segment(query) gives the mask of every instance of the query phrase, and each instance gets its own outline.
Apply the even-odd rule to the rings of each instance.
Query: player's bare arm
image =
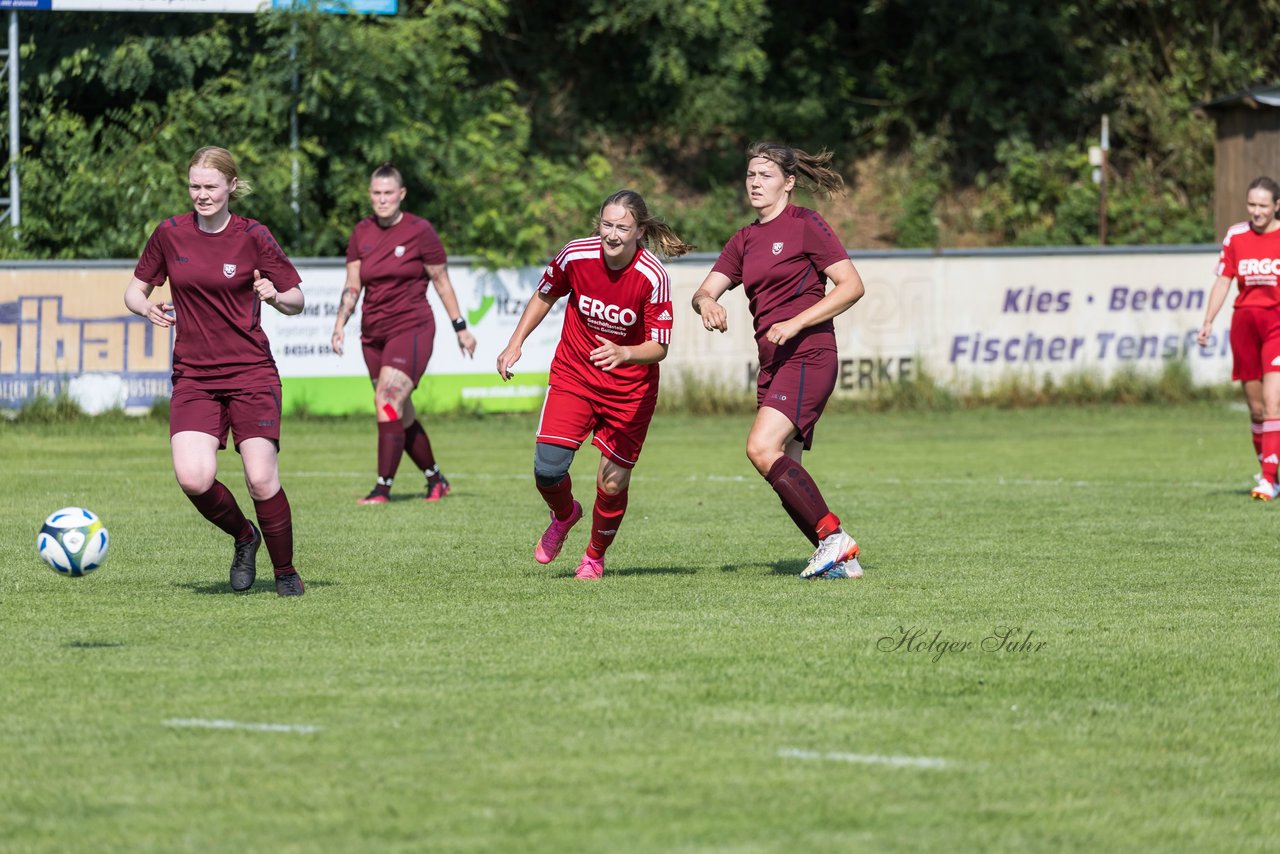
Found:
[[[510,369],[521,357],[523,343],[532,332],[545,318],[557,300],[538,292],[527,304],[506,348],[497,357],[497,372],[504,381],[510,380],[514,375]]]
[[[305,302],[305,297],[300,287],[295,287],[287,291],[281,292],[276,289],[273,282],[268,278],[264,277],[259,270],[255,269],[253,287],[259,299],[286,316],[293,316],[302,312]]]
[[[469,357],[473,357],[476,346],[476,340],[473,334],[466,329],[466,324],[447,270],[447,266],[443,264],[437,265],[427,264],[425,268],[427,275],[437,292],[456,333],[460,350]]]
[[[1209,296],[1204,321],[1196,339],[1198,346],[1203,347],[1207,346],[1213,323],[1226,300],[1231,282],[1231,277],[1223,275],[1216,278]]]
[[[727,312],[717,301],[733,284],[725,274],[713,271],[708,274],[692,298],[692,308],[701,316],[704,328],[709,331],[727,332]]]
[[[659,362],[667,356],[668,345],[653,341],[646,341],[636,345],[622,345],[600,336],[595,335],[600,345],[590,352],[589,357],[595,366],[607,372],[623,364],[650,364]]]
[[[124,299],[127,308],[133,313],[146,319],[154,325],[163,328],[175,326],[175,318],[170,314],[173,310],[173,305],[166,303],[151,303],[149,298],[155,287],[134,277],[126,288]]]
[[[847,259],[829,266],[823,272],[833,284],[821,300],[789,320],[773,324],[766,333],[766,339],[776,345],[784,344],[804,329],[832,319],[852,307],[865,293],[865,287],[854,265]]]
[[[358,259],[346,264],[346,278],[331,339],[331,348],[339,356],[343,355],[345,336],[344,327],[354,311],[363,286],[360,277],[360,267],[361,263]]]

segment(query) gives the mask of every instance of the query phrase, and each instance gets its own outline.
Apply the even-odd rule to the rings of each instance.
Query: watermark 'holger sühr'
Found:
[[[925,653],[936,663],[945,655],[953,653],[979,652],[988,653],[1024,653],[1039,652],[1047,646],[1047,641],[1033,640],[1034,630],[1024,630],[1020,627],[999,626],[991,633],[977,641],[945,637],[943,631],[914,626],[908,627],[898,626],[895,633],[879,638],[876,645],[878,650],[884,652]]]

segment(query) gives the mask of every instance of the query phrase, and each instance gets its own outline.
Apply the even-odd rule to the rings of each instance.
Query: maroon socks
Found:
[[[285,492],[282,488],[277,494],[266,500],[254,501],[256,513],[260,529],[274,568],[277,575],[293,572],[293,542],[291,508]]]

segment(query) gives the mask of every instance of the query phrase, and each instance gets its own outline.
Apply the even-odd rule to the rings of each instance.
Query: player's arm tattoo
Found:
[[[344,289],[341,299],[337,317],[337,324],[343,327],[353,312],[361,289],[357,286],[352,286]]]

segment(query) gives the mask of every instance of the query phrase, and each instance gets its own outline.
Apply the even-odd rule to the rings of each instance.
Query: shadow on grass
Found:
[[[64,646],[75,649],[94,649],[117,648],[125,646],[124,642],[91,640],[73,640],[65,642]]]
[[[804,570],[808,564],[807,560],[788,559],[775,561],[770,565],[772,574],[777,575],[784,575],[799,576],[800,572]]]
[[[623,576],[666,575],[666,574],[687,575],[695,574],[696,569],[686,566],[648,566],[644,567],[630,567],[618,569],[606,568],[605,573],[606,577],[610,575]]]
[[[388,498],[388,504],[417,503],[426,506],[434,506],[442,504],[449,504],[461,501],[473,500],[476,496],[467,494],[466,492],[460,493],[455,489],[450,491],[446,498],[431,502],[425,501],[425,495],[422,491],[397,494],[393,492]],[[352,505],[358,507],[371,507],[376,508],[385,505],[379,504],[365,505],[354,499]]]
[[[186,588],[194,593],[204,595],[246,596],[270,593],[275,594],[274,578],[269,575],[265,577],[260,576],[254,586],[243,592],[232,591],[225,580],[216,582],[207,581],[171,582],[174,587]],[[332,586],[337,586],[337,582],[310,579],[304,576],[304,584],[307,591]]]

